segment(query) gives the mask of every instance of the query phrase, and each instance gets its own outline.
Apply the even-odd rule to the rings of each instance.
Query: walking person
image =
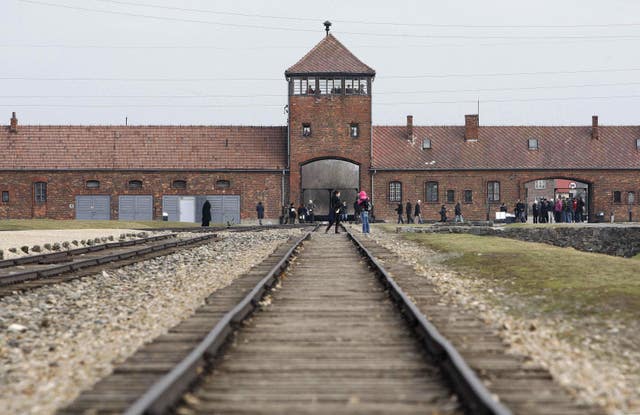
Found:
[[[262,219],[264,219],[264,207],[261,201],[259,201],[256,207],[257,216],[259,224],[260,225],[262,225]]]
[[[417,200],[414,210],[414,222],[415,220],[418,224],[422,224],[424,223],[422,218],[421,215],[421,200]]]
[[[403,206],[400,202],[395,210],[396,211],[398,215],[397,224],[404,224],[403,215]]]
[[[411,215],[412,215],[413,211],[411,203],[408,201],[407,200],[405,211],[406,211],[407,223],[408,224],[413,222]]]
[[[360,214],[360,218],[362,222],[362,233],[366,234],[370,233],[369,216],[369,212],[371,209],[371,205],[369,200],[365,191],[361,191],[359,194],[358,199],[359,210]]]
[[[202,227],[208,227],[210,223],[211,219],[211,206],[210,201],[206,200],[202,208]]]
[[[360,198],[361,197],[357,196],[353,206],[354,208],[354,221],[355,225],[360,223],[361,211],[361,203]]]
[[[454,220],[455,223],[459,223],[457,222],[463,223],[463,217],[461,209],[461,205],[460,202],[457,202],[454,208],[455,219]]]
[[[342,207],[342,202],[340,198],[340,191],[335,190],[331,198],[329,214],[329,223],[325,231],[326,234],[330,229],[335,222],[335,233],[337,234],[339,233],[340,215]]]
[[[444,204],[441,206],[440,213],[440,222],[445,223],[447,222],[447,215],[446,217],[447,210],[445,205]]]

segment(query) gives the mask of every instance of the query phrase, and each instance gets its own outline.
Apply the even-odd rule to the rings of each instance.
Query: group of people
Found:
[[[554,201],[543,198],[539,202],[535,201],[532,206],[533,223],[551,223],[552,220],[557,223],[574,223],[583,222],[585,218],[585,203],[582,197],[575,198],[571,197],[567,198],[563,197],[559,197]]]
[[[296,209],[295,205],[291,202],[288,206],[282,206],[280,220],[280,224],[295,224],[297,219],[297,223],[310,223],[315,221],[315,205],[311,199],[306,206],[301,203]],[[262,225],[260,216],[260,212],[258,212],[259,223]],[[260,201],[259,205],[261,205]],[[258,210],[257,206],[256,210]]]
[[[533,223],[577,223],[585,221],[585,209],[586,205],[582,197],[574,198],[576,197],[558,197],[556,200],[541,198],[540,201],[536,200],[531,204],[531,213],[533,217]],[[514,207],[514,214],[517,222],[527,223],[528,218],[528,210],[527,205],[518,199]],[[509,211],[503,202],[500,207],[500,211],[505,212]]]
[[[403,214],[406,214],[406,223],[416,223],[420,224],[424,223],[421,212],[421,200],[417,200],[415,206],[413,206],[409,200],[404,207],[400,202],[395,210],[398,216],[397,221],[398,224],[404,224],[405,222]],[[454,208],[454,222],[465,222],[462,213],[462,208],[460,202],[457,202]],[[448,222],[447,214],[448,210],[446,205],[442,204],[439,211],[440,217],[440,222]]]

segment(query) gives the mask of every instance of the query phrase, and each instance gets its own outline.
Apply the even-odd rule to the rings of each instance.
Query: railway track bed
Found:
[[[463,413],[600,414],[600,409],[576,405],[553,381],[545,370],[517,356],[508,355],[499,338],[473,316],[439,305],[437,294],[422,281],[412,280],[413,270],[394,260],[393,254],[369,240],[358,242],[360,254],[347,236],[314,234],[282,277],[281,283],[258,304],[267,287],[275,286],[274,267],[283,269],[281,255],[293,247],[282,247],[264,262],[226,288],[215,292],[193,316],[143,348],[60,413],[164,413],[171,408],[185,414],[226,413],[426,413],[452,414]],[[381,261],[416,303],[467,360],[459,369],[456,356],[431,339],[423,323],[412,312],[414,305],[401,302],[386,271],[371,272]],[[473,374],[469,379],[459,380],[467,364],[477,372],[484,385]],[[205,353],[192,359],[194,347],[205,347]],[[249,291],[252,295],[244,306],[236,305]],[[211,338],[211,329],[217,330],[228,335]],[[489,393],[496,395],[505,406],[494,401]],[[258,281],[268,282],[256,292]],[[241,310],[231,318],[228,310]],[[254,308],[259,310],[240,323]],[[374,258],[368,262],[361,253],[370,255]],[[181,372],[175,365],[191,368]],[[198,342],[203,339],[211,341],[205,346]],[[189,385],[188,395],[182,395]]]
[[[0,261],[0,297],[50,284],[54,284],[89,275],[96,274],[102,270],[120,267],[167,254],[186,247],[191,247],[206,243],[218,236],[210,233],[189,238],[178,238],[176,234],[170,234],[119,242],[115,242],[79,248],[61,252],[32,256]]]

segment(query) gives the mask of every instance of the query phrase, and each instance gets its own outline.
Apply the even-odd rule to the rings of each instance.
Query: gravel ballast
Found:
[[[542,319],[526,319],[510,314],[508,305],[513,299],[507,298],[507,294],[480,279],[464,278],[441,264],[445,256],[416,243],[403,239],[400,235],[385,232],[373,226],[370,237],[405,260],[416,269],[417,274],[425,277],[425,282],[434,285],[445,302],[472,310],[486,323],[493,326],[513,352],[529,357],[549,370],[556,381],[568,390],[577,402],[600,405],[609,413],[617,415],[640,414],[640,350],[622,344],[616,337],[615,322],[604,322],[611,327],[608,332],[594,331],[595,324],[559,316]],[[572,338],[583,339],[578,344],[565,340]],[[359,233],[359,227],[352,228]]]
[[[115,270],[105,271],[99,275],[34,290],[0,299],[0,407],[7,413],[36,414],[49,414],[71,402],[80,392],[111,372],[115,364],[122,362],[144,343],[153,339],[192,314],[210,293],[225,286],[260,262],[291,236],[301,234],[302,229],[238,233],[220,233],[222,240]]]

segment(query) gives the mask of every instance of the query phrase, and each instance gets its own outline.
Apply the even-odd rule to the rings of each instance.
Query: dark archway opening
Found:
[[[331,195],[334,190],[340,190],[342,201],[346,203],[347,211],[349,215],[353,215],[353,203],[356,199],[360,186],[359,180],[360,176],[360,166],[356,163],[340,159],[322,159],[309,162],[301,166],[301,185],[303,202],[306,206],[311,202],[315,207],[315,216],[316,220],[326,220],[328,217]]]

